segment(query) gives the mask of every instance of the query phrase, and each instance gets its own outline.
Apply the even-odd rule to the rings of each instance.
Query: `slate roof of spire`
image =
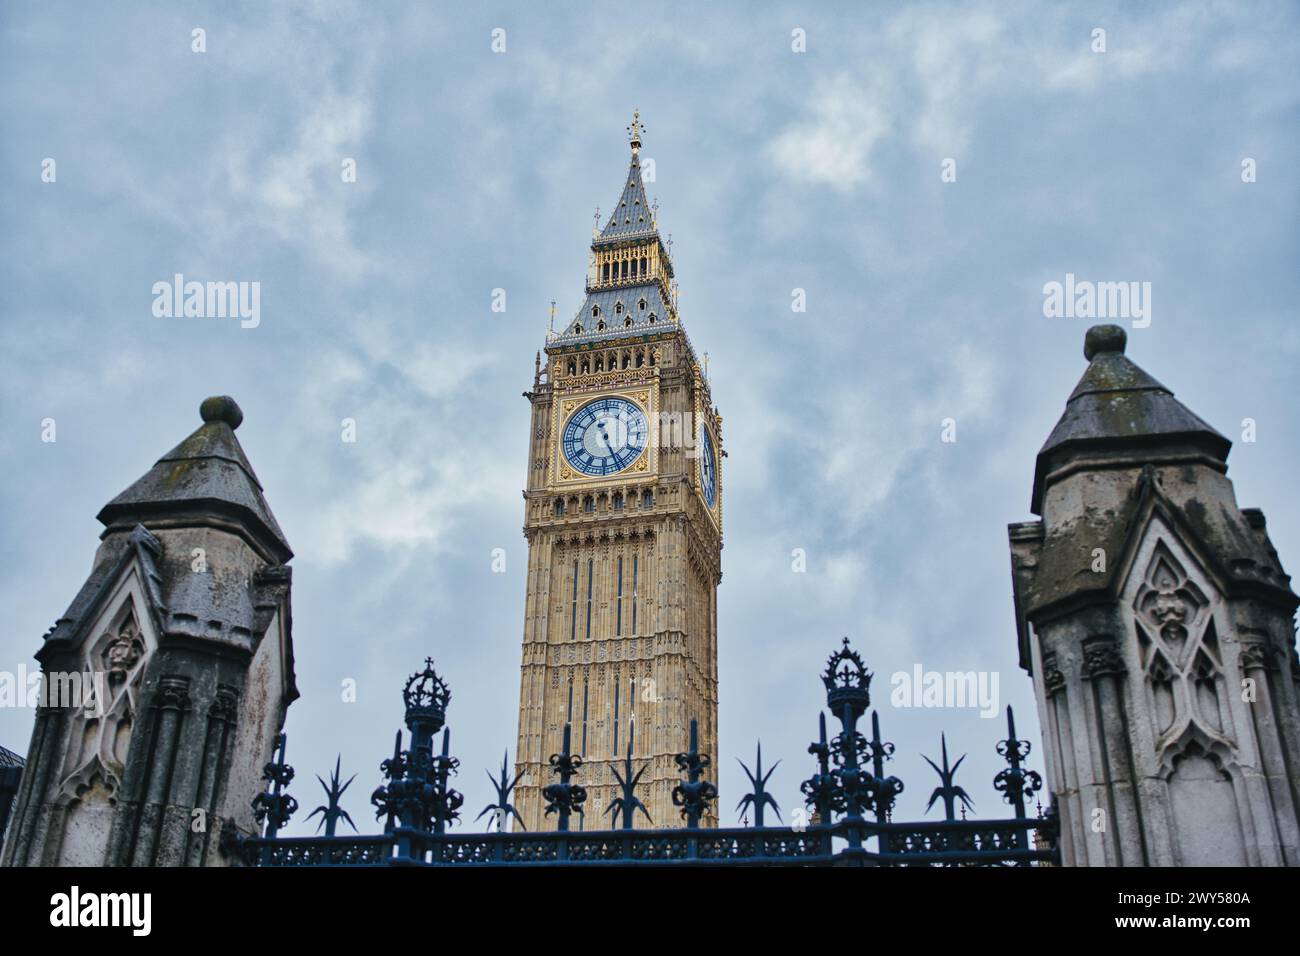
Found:
[[[580,312],[552,342],[591,341],[652,333],[675,325],[671,311],[661,294],[660,286],[655,282],[642,285],[617,287],[592,291],[587,297]],[[592,315],[593,308],[598,308],[600,312],[596,317]],[[616,310],[620,302],[624,308],[621,314]],[[645,301],[646,307],[640,308],[641,301]],[[632,326],[627,325],[627,319],[632,319]],[[605,329],[599,328],[603,319]]]
[[[97,519],[107,526],[128,527],[162,517],[222,514],[240,522],[281,564],[292,557],[292,550],[264,498],[261,486],[234,432],[244,418],[237,404],[226,395],[205,400],[199,409],[204,424],[163,457],[144,475],[102,508]]]
[[[1225,461],[1232,443],[1174,398],[1173,393],[1125,356],[1126,334],[1120,326],[1104,325],[1090,328],[1085,341],[1085,356],[1090,363],[1066,404],[1065,411],[1038,454],[1031,509],[1040,515],[1046,475],[1073,455],[1160,445],[1191,446]]]
[[[654,221],[654,214],[646,194],[638,152],[634,149],[624,188],[609,220],[594,245],[600,245],[607,242],[636,237],[650,237],[657,233]]]

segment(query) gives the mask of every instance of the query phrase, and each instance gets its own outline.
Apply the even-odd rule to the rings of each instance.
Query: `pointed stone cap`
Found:
[[[1047,475],[1074,458],[1122,456],[1127,452],[1146,452],[1163,447],[1207,454],[1220,461],[1225,461],[1232,443],[1175,399],[1173,393],[1126,357],[1126,331],[1118,325],[1098,325],[1087,331],[1083,353],[1090,363],[1069,399],[1063,414],[1038,455],[1031,507],[1033,513],[1041,515]]]
[[[206,398],[199,410],[204,424],[163,457],[142,477],[106,505],[96,517],[109,528],[130,528],[139,523],[150,526],[234,523],[280,564],[292,558],[292,551],[262,494],[262,488],[234,433],[244,418],[241,409],[229,395]]]

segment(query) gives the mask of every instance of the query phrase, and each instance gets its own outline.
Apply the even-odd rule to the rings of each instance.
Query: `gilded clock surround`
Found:
[[[657,437],[657,382],[645,388],[605,389],[573,394],[553,404],[553,420],[551,432],[556,437],[551,463],[550,483],[558,487],[576,487],[606,484],[612,479],[632,479],[638,482],[655,480],[658,456]],[[649,427],[646,447],[628,467],[612,475],[598,476],[587,475],[572,468],[565,459],[562,448],[564,428],[570,418],[592,401],[603,398],[623,398],[638,406],[646,418]]]
[[[532,409],[524,531],[528,547],[521,671],[516,804],[528,830],[554,828],[556,816],[545,816],[542,789],[553,781],[548,757],[561,749],[565,723],[571,727],[572,750],[584,758],[580,781],[589,793],[584,816],[574,816],[572,828],[601,829],[611,825],[605,811],[616,792],[613,768],[622,765],[634,725],[633,763],[647,766],[639,791],[657,827],[683,824],[670,795],[680,776],[674,757],[689,746],[690,721],[698,720],[700,751],[717,756],[717,587],[721,580],[723,447],[720,416],[712,403],[710,387],[679,313],[673,265],[640,177],[640,121],[629,127],[632,159],[622,193],[605,227],[593,238],[585,300],[564,329],[549,334],[543,355],[538,353],[532,390],[525,393]],[[588,402],[613,396],[630,401],[646,415],[647,446],[629,466],[612,475],[590,476],[567,465],[563,450],[564,425]],[[715,503],[711,509],[704,499],[699,457],[701,429],[709,429],[717,455]],[[717,825],[712,812],[702,823]]]

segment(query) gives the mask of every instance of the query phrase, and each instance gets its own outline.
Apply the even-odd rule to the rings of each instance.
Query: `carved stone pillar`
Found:
[[[290,550],[234,433],[243,414],[229,398],[212,398],[202,404],[203,425],[99,513],[104,532],[91,575],[37,652],[47,685],[61,689],[38,713],[27,761],[0,858],[3,865],[220,865],[225,862],[210,834],[226,827],[252,835],[256,828],[251,806],[289,703],[295,698],[290,611]]]
[[[1043,519],[1011,526],[1010,538],[1022,666],[1033,675],[1045,737],[1049,784],[1061,815],[1063,861],[1068,865],[1300,865],[1297,770],[1300,766],[1300,716],[1294,682],[1281,680],[1269,662],[1295,653],[1294,613],[1299,601],[1266,533],[1262,513],[1238,507],[1225,467],[1230,444],[1124,356],[1125,333],[1113,325],[1090,330],[1084,352],[1090,364],[1038,458],[1031,509]]]

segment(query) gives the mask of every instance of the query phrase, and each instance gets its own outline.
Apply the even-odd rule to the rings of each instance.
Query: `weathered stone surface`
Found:
[[[1036,514],[1042,514],[1043,499],[1050,474],[1068,463],[1100,453],[1111,454],[1124,451],[1141,453],[1174,446],[1199,450],[1221,462],[1226,459],[1231,443],[1174,398],[1173,393],[1128,359],[1124,353],[1126,336],[1119,326],[1099,326],[1090,331],[1085,353],[1091,362],[1068,400],[1064,413],[1038,454],[1031,509]]]
[[[163,517],[173,524],[186,523],[214,526],[231,525],[270,561],[285,563],[293,554],[263,495],[262,488],[233,431],[244,418],[238,406],[226,396],[207,399],[201,408],[204,424],[158,461],[151,470],[103,507],[97,518],[112,531],[142,523],[152,528]]]

